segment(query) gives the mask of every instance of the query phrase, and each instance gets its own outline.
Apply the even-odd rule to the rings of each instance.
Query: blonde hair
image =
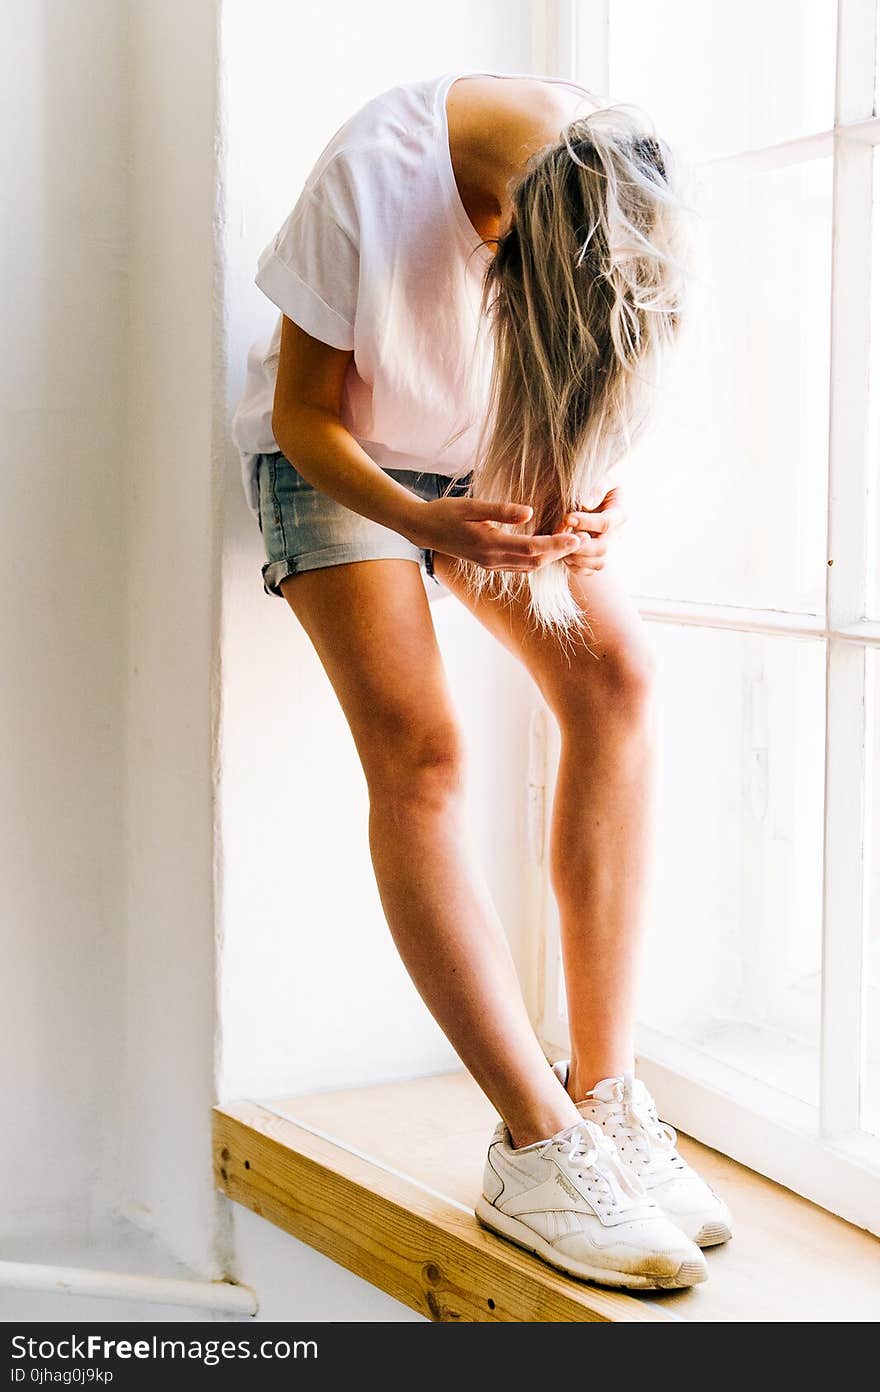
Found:
[[[645,423],[660,360],[679,327],[684,280],[681,199],[673,185],[670,149],[652,134],[638,109],[618,105],[597,110],[565,127],[558,142],[533,156],[512,192],[512,219],[487,267],[481,298],[493,348],[488,413],[481,429],[469,493],[480,499],[531,504],[531,520],[511,528],[531,535],[553,533],[570,510],[598,505],[610,470],[628,450]],[[569,587],[569,569],[560,559],[532,572],[491,571],[459,558],[455,564],[473,593],[528,597],[532,618],[562,638],[570,636],[584,615]]]

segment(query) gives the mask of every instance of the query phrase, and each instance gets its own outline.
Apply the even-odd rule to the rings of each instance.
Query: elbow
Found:
[[[271,421],[271,428],[273,437],[280,450],[289,457],[291,451],[295,451],[300,433],[298,429],[296,412],[287,407],[282,410],[275,406],[273,410]]]
[[[287,402],[282,409],[274,405],[271,420],[272,434],[280,450],[289,457],[294,453],[309,447],[312,442],[322,431],[328,421],[328,413],[321,409],[300,403],[291,404]]]
[[[276,443],[283,449],[282,437],[286,435],[286,427],[282,415],[277,406],[274,405],[271,418],[271,431]]]
[[[309,440],[314,433],[316,426],[316,412],[302,402],[288,402],[280,406],[276,403],[273,407],[271,422],[272,434],[279,447],[285,454],[289,448],[295,450]]]

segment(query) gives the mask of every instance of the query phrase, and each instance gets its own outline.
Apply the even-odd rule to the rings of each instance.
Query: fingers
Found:
[[[525,572],[537,570],[548,564],[566,557],[579,549],[579,539],[571,532],[549,536],[525,536],[513,534],[501,534],[493,544],[483,546],[479,563],[488,569],[508,570]]]
[[[581,572],[592,573],[604,570],[606,563],[605,555],[586,557],[580,556],[579,551],[563,557],[564,564],[573,570]]]
[[[571,513],[563,525],[552,535],[527,535],[500,531],[498,523],[523,523],[533,515],[533,509],[527,505],[500,503],[470,498],[461,501],[468,521],[476,521],[487,540],[479,548],[480,553],[478,563],[487,569],[529,572],[562,559],[579,569],[602,569],[607,544],[604,534],[614,526],[614,510],[601,515],[579,512]]]
[[[563,526],[572,528],[576,531],[598,536],[608,532],[612,524],[609,520],[611,513],[594,514],[581,511],[575,511],[566,515],[563,519]]]
[[[620,505],[613,505],[599,512],[574,511],[566,515],[563,521],[563,525],[571,527],[578,531],[583,531],[595,536],[609,533],[624,524],[626,520],[626,513]]]
[[[533,570],[563,558],[579,549],[579,539],[572,533],[543,536],[531,536],[507,535],[500,539],[493,558],[493,563],[498,563],[505,568]]]
[[[581,572],[591,573],[601,571],[604,567],[609,544],[609,537],[603,532],[595,536],[590,531],[574,529],[569,523],[568,534],[572,534],[578,539],[579,547],[563,558],[565,564],[571,569]]]
[[[606,554],[609,544],[610,538],[605,534],[604,530],[594,535],[592,530],[580,530],[570,526],[558,529],[556,535],[563,534],[574,535],[579,543],[578,549],[571,558],[582,561],[588,558],[601,558]]]
[[[531,517],[534,509],[530,506],[510,503],[485,501],[469,498],[464,500],[464,514],[468,520],[487,521],[502,523],[520,524],[528,521]]]
[[[602,536],[595,538],[586,532],[574,532],[579,541],[579,545],[577,549],[564,557],[565,564],[572,569],[591,572],[603,569],[608,548],[608,541],[606,537]]]
[[[573,510],[563,518],[562,527],[598,536],[609,532],[626,522],[626,514],[622,506],[614,500],[614,492],[611,492],[597,511]],[[467,498],[460,502],[467,520],[514,524],[521,524],[529,520],[533,514],[533,508],[528,505]]]

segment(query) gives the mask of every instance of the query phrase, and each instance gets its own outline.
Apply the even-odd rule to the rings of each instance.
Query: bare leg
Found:
[[[578,1114],[548,1066],[529,1021],[502,926],[475,867],[462,823],[462,748],[419,568],[412,561],[385,559],[328,567],[289,578],[281,584],[283,593],[311,639],[341,703],[357,746],[370,794],[370,846],[380,894],[392,935],[417,989],[462,1060],[504,1118],[517,1146],[543,1139],[578,1120]]]
[[[435,556],[435,569],[492,633],[525,663],[558,721],[561,734],[561,760],[553,808],[550,864],[552,885],[559,905],[572,1050],[569,1092],[577,1099],[601,1080],[632,1068],[634,1005],[650,832],[653,773],[651,726],[652,664],[636,609],[609,572],[570,580],[579,601],[588,609],[593,636],[588,648],[578,645],[568,656],[555,640],[541,637],[527,618],[524,607],[483,599],[475,606],[449,570],[448,558]]]

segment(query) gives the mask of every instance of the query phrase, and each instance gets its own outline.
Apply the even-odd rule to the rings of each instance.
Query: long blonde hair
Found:
[[[512,219],[487,267],[481,298],[493,348],[488,413],[481,428],[469,494],[482,499],[530,504],[534,512],[527,523],[512,525],[513,531],[539,535],[554,532],[571,509],[598,505],[610,470],[628,450],[645,423],[662,354],[679,327],[684,279],[681,211],[686,206],[673,184],[670,149],[653,135],[637,108],[619,105],[598,110],[566,126],[558,142],[534,155],[512,191]],[[473,593],[528,597],[531,615],[544,629],[569,638],[584,616],[569,587],[569,568],[560,560],[533,572],[492,572],[461,558],[455,564]]]

